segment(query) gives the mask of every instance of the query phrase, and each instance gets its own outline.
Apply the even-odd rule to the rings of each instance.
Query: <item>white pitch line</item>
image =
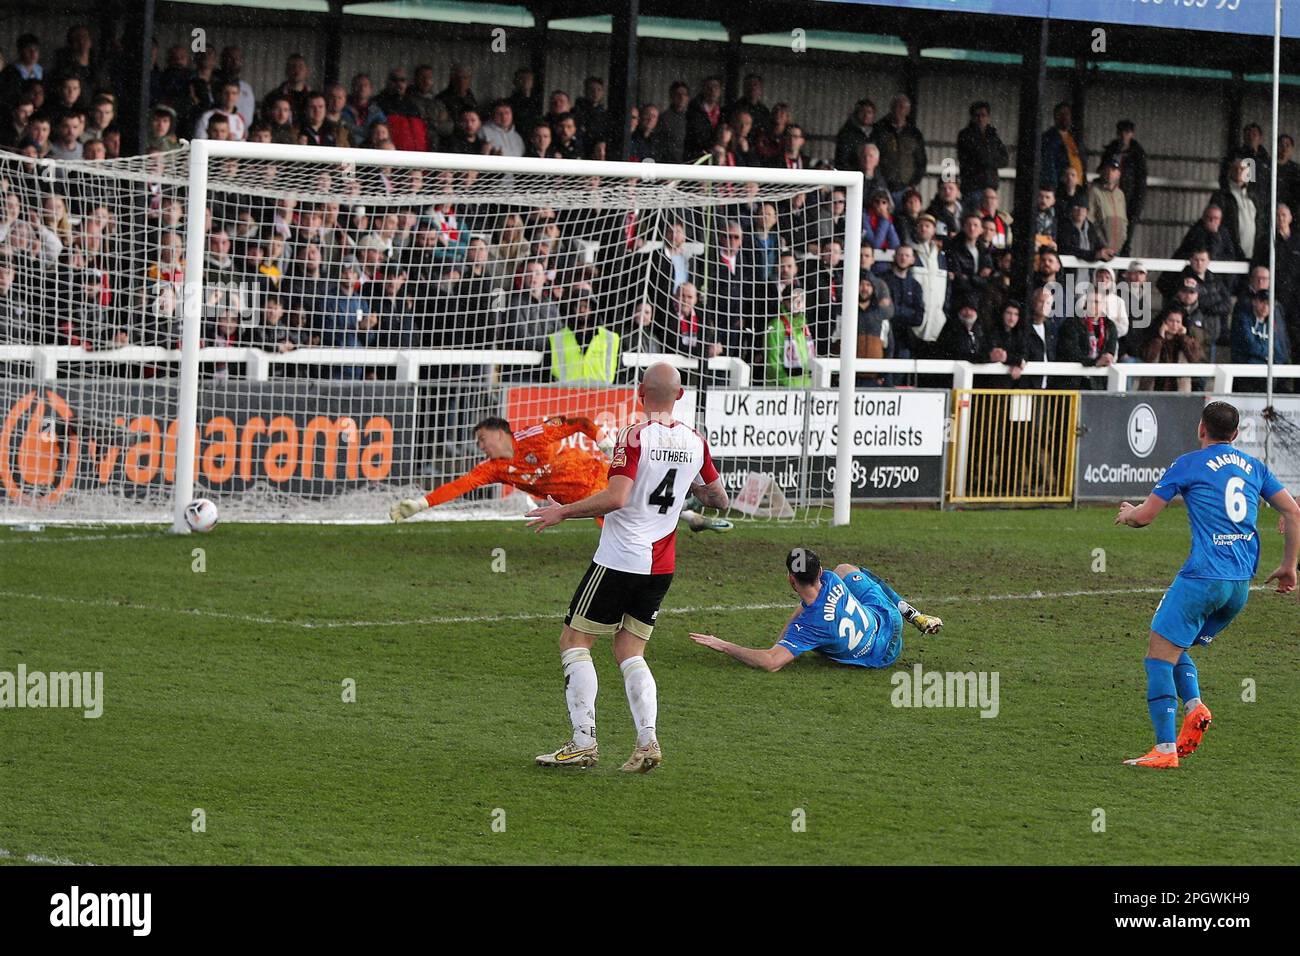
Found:
[[[160,527],[157,531],[111,534],[47,536],[42,532],[13,532],[0,538],[0,545],[11,544],[54,544],[151,538],[161,540],[173,540],[169,530]],[[430,527],[423,527],[433,522],[416,522],[405,527],[399,533],[425,536],[460,532],[465,529],[449,524],[440,524]],[[578,526],[547,529],[547,535],[596,533],[596,527]],[[343,531],[351,530],[356,524],[329,523],[315,529],[319,531],[337,529]],[[241,538],[252,537],[263,538],[270,537],[275,533],[273,528],[266,533],[250,533],[245,530],[241,531]],[[235,521],[227,523],[239,525],[243,523]],[[194,536],[190,536],[190,540],[201,540]],[[380,523],[370,521],[367,525]],[[255,527],[260,523],[249,523]]]
[[[28,862],[35,864],[62,866],[90,866],[94,864],[79,864],[66,858],[58,857],[53,858],[38,854],[30,853],[23,858]]]
[[[23,858],[26,862],[43,865],[68,866],[93,866],[96,864],[78,863],[63,857],[50,857],[35,853],[28,853]],[[15,855],[0,846],[0,859],[12,859]]]
[[[249,623],[295,626],[303,626],[303,622],[296,622],[273,618],[199,609],[171,608],[153,605],[95,599],[88,599],[10,591],[0,591],[0,597],[92,607],[166,613],[231,620]]]
[[[132,539],[161,537],[162,531],[154,532],[115,534],[61,536],[44,537],[40,532],[17,532],[7,537],[0,537],[0,544],[22,544],[43,543],[47,544],[77,542]]]
[[[430,626],[454,624],[501,623],[516,621],[559,620],[563,615],[560,609],[543,612],[527,612],[493,615],[442,616],[381,621],[357,620],[298,621],[193,608],[171,608],[153,605],[7,591],[0,591],[0,597],[93,607],[184,615],[311,630],[322,630]],[[951,595],[917,599],[915,604],[922,605],[1016,601],[1058,600],[1081,597],[1164,593],[1165,587],[1136,587],[1048,592],[1038,591],[1016,594],[972,595]],[[695,614],[713,611],[728,612],[792,609],[792,602],[782,602],[692,606],[663,608],[661,614]],[[1267,585],[1253,585],[1251,591],[1269,590]]]

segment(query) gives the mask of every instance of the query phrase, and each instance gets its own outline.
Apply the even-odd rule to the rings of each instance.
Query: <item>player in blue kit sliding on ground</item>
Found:
[[[789,584],[801,600],[779,640],[771,648],[761,649],[737,645],[708,634],[693,633],[689,636],[698,644],[720,651],[750,666],[776,672],[805,651],[813,650],[838,663],[873,668],[889,667],[902,650],[902,626],[905,621],[927,634],[936,634],[942,625],[940,618],[919,613],[882,580],[866,569],[843,563],[832,571],[823,569],[820,558],[809,549],[795,548],[786,556]]]
[[[1141,506],[1123,502],[1115,523],[1141,528],[1151,523],[1175,495],[1183,495],[1192,534],[1190,555],[1161,601],[1152,620],[1146,660],[1148,710],[1156,733],[1156,747],[1144,756],[1123,761],[1130,766],[1172,769],[1197,749],[1213,718],[1201,699],[1197,669],[1187,651],[1194,644],[1208,645],[1243,609],[1261,557],[1256,522],[1260,496],[1280,512],[1286,525],[1285,554],[1282,563],[1264,582],[1276,581],[1279,594],[1295,590],[1297,554],[1300,550],[1300,506],[1262,462],[1232,446],[1239,427],[1239,411],[1227,402],[1215,401],[1205,406],[1197,432],[1202,448],[1177,458]],[[1179,697],[1186,711],[1180,733],[1174,738]]]

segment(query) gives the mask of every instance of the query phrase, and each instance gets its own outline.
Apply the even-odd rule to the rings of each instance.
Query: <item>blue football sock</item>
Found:
[[[1184,651],[1174,668],[1174,677],[1179,698],[1185,702],[1191,700],[1200,698],[1200,693],[1197,667],[1188,653]]]
[[[1172,743],[1176,740],[1175,731],[1177,704],[1173,663],[1152,658],[1144,658],[1144,665],[1147,676],[1147,694],[1149,713],[1156,735],[1157,743]]]

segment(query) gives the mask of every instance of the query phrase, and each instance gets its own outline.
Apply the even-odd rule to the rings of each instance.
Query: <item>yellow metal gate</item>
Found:
[[[1074,492],[1078,391],[986,389],[958,389],[954,390],[953,447],[949,457],[948,500],[953,503],[998,504],[1071,503]]]

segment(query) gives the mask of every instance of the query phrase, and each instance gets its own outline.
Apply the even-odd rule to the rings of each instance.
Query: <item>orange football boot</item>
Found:
[[[1125,765],[1145,767],[1160,769],[1170,769],[1179,767],[1179,758],[1177,752],[1162,753],[1153,748],[1149,753],[1141,757],[1124,760]]]
[[[1177,741],[1177,753],[1179,757],[1187,757],[1194,753],[1200,745],[1205,731],[1209,728],[1212,722],[1212,716],[1210,710],[1201,702],[1185,716]]]

